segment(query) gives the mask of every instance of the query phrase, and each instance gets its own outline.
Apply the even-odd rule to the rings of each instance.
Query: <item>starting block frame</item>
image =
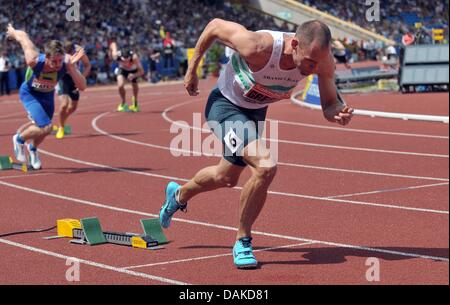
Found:
[[[135,248],[148,249],[154,250],[162,248],[161,245],[168,243],[167,239],[163,232],[158,218],[148,219],[141,219],[141,225],[144,231],[144,234],[103,231],[99,219],[95,217],[79,219],[63,219],[57,220],[57,236],[54,238],[61,238],[65,237],[74,238],[69,242],[80,244],[96,245],[109,243],[119,245],[130,246]]]
[[[13,162],[13,158],[10,156],[0,156],[0,171],[5,170],[19,170],[23,172],[26,172],[34,170],[32,166],[28,164],[24,163],[17,163]]]

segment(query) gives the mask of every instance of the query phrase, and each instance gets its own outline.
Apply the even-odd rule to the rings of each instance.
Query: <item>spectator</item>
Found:
[[[16,76],[16,88],[19,89],[24,80],[23,78],[25,71],[26,68],[23,54],[21,53],[17,53],[14,60],[13,65],[15,70]]]
[[[351,67],[348,63],[347,51],[343,44],[338,40],[336,39],[335,38],[332,42],[332,50],[334,58],[336,63],[340,63],[344,64],[347,69],[351,69]]]
[[[175,47],[174,42],[170,36],[170,32],[165,32],[165,37],[163,41],[163,52],[164,68],[166,69],[170,69],[174,67],[174,49]]]
[[[160,59],[160,52],[156,49],[151,47],[148,53],[148,58],[149,66],[148,79],[149,81],[154,83],[158,81],[159,77],[157,71],[157,64],[159,63]]]
[[[390,39],[400,42],[402,35],[409,32],[414,32],[415,28],[415,22],[420,21],[425,25],[440,25],[445,28],[448,36],[448,0],[442,1],[414,0],[406,0],[380,1],[380,16],[381,20],[378,22],[368,21],[366,18],[366,11],[368,6],[364,5],[364,1],[337,1],[315,0],[305,0],[300,2],[330,14],[348,22],[356,24],[364,28],[380,34]],[[423,36],[427,44],[432,35],[427,34]]]
[[[107,52],[113,36],[120,47],[135,44],[136,49],[147,50],[151,48],[160,50],[163,57],[163,42],[167,32],[174,43],[172,51],[172,61],[168,60],[166,66],[176,65],[175,54],[180,54],[179,48],[193,48],[207,21],[216,17],[237,22],[251,30],[263,29],[288,31],[293,26],[285,22],[276,23],[273,17],[248,9],[243,5],[235,4],[237,1],[209,0],[183,0],[183,6],[173,0],[150,0],[146,1],[120,0],[90,1],[88,6],[83,6],[80,22],[66,22],[65,15],[68,6],[64,5],[64,1],[24,0],[2,0],[0,7],[0,28],[5,28],[9,21],[17,26],[25,29],[33,39],[38,48],[42,48],[42,43],[49,39],[72,40],[83,46],[97,63],[98,73],[106,73],[109,80],[113,79],[110,73],[113,64]],[[419,20],[423,19],[424,31],[422,42],[430,42],[430,37],[428,29],[435,25],[441,25],[448,36],[448,0],[438,2],[422,0],[396,0],[381,3],[380,22],[368,22],[365,17],[366,6],[358,1],[351,2],[345,1],[305,0],[304,3],[343,19],[359,25],[400,42],[402,35],[409,32],[415,33],[414,25],[408,23],[403,13],[409,12]],[[360,49],[356,42],[342,41],[349,53],[349,60],[355,59]],[[372,46],[368,41],[364,46],[368,58],[374,58],[381,46]],[[9,54],[20,54],[18,45],[5,41],[4,48]],[[0,40],[4,41],[4,32],[0,32]],[[36,17],[46,15],[45,21]]]
[[[10,94],[9,79],[9,74],[8,76],[10,64],[7,55],[7,53],[3,51],[0,56],[0,95],[4,95],[5,92],[8,96]]]

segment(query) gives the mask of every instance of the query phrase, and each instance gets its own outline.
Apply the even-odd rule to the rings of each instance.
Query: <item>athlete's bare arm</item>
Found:
[[[26,64],[32,68],[37,64],[39,57],[39,53],[33,43],[28,36],[26,32],[19,30],[14,29],[13,24],[8,24],[7,30],[6,34],[8,38],[16,40],[21,46],[24,52],[24,56],[25,58]]]
[[[83,70],[82,75],[86,78],[87,78],[91,70],[91,66],[90,61],[87,55],[85,53],[80,59],[83,65]],[[82,47],[77,45],[76,48],[77,50]]]
[[[118,51],[117,44],[116,42],[112,42],[110,45],[109,49],[110,57],[115,61],[117,60],[118,56]]]
[[[224,44],[233,49],[240,54],[253,69],[260,67],[266,64],[267,60],[270,55],[265,54],[268,46],[272,46],[273,40],[270,34],[259,32],[253,32],[248,30],[240,24],[216,18],[209,22],[200,36],[197,42],[193,56],[189,64],[185,79],[185,87],[190,95],[197,95],[198,78],[196,74],[196,71],[202,57],[210,46],[217,40],[221,41]]]
[[[133,57],[133,63],[136,64],[137,68],[137,72],[133,74],[135,78],[143,76],[145,72],[141,63],[141,61],[138,55],[134,54]]]
[[[84,55],[85,57],[85,53],[83,48],[80,48],[71,56],[67,54],[65,56],[65,64],[67,72],[69,73],[73,80],[75,85],[78,89],[82,91],[86,89],[87,86],[86,79],[81,73],[75,65]]]
[[[320,96],[321,104],[324,116],[328,121],[332,122],[336,122],[342,125],[347,125],[350,121],[352,117],[353,109],[344,104],[338,97],[337,90],[334,79],[335,65],[331,52],[329,58],[320,64],[318,72],[318,81]]]

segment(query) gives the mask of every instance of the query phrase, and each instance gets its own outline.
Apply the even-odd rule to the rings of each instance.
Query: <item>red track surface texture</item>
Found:
[[[268,118],[279,121],[278,129],[279,169],[270,191],[265,208],[254,226],[254,245],[260,265],[257,270],[241,271],[234,268],[231,255],[238,221],[238,201],[240,189],[250,174],[246,170],[236,189],[224,189],[200,195],[190,202],[188,214],[178,213],[166,233],[170,241],[163,250],[149,251],[111,245],[85,246],[70,244],[67,239],[49,240],[42,239],[56,232],[0,237],[0,284],[66,284],[66,258],[73,257],[81,260],[80,284],[428,284],[449,284],[449,278],[449,142],[449,130],[447,124],[364,117],[356,117],[346,129],[326,122],[319,111],[304,109],[285,101],[270,106]],[[97,216],[106,230],[140,232],[139,218],[156,217],[164,198],[164,187],[170,179],[182,182],[192,177],[200,168],[217,163],[218,158],[205,156],[174,157],[169,149],[174,134],[170,133],[171,121],[181,120],[193,125],[193,112],[202,113],[212,82],[203,82],[199,98],[188,97],[181,84],[142,87],[140,98],[142,112],[135,114],[113,112],[119,99],[115,87],[90,89],[82,95],[78,112],[69,120],[75,132],[61,141],[49,136],[40,149],[44,170],[27,174],[15,171],[0,171],[0,234],[52,226],[58,219]],[[392,95],[367,96],[368,103],[378,110],[390,111],[389,105],[408,105],[409,113],[448,115],[448,94]],[[12,155],[11,137],[19,126],[26,122],[26,116],[17,95],[0,98],[0,155]],[[367,258],[378,258],[380,265],[380,282],[367,282]],[[368,109],[357,96],[347,98],[361,108]],[[405,111],[397,106],[391,111]]]

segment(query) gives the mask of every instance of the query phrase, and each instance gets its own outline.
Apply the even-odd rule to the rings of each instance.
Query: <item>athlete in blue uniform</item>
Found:
[[[26,64],[28,66],[25,79],[19,90],[19,96],[22,103],[27,112],[31,122],[21,128],[13,138],[14,151],[17,161],[25,163],[27,160],[24,148],[26,142],[28,141],[28,147],[30,163],[34,169],[41,169],[41,163],[37,149],[52,129],[52,119],[54,111],[54,93],[55,87],[59,79],[68,72],[74,81],[76,87],[80,90],[86,89],[86,80],[74,64],[84,55],[84,50],[80,49],[77,53],[71,56],[65,54],[62,43],[56,40],[49,41],[44,48],[44,53],[39,53],[27,34],[23,31],[14,29],[13,25],[9,24],[7,30],[7,37],[18,42],[21,46],[24,52]]]

